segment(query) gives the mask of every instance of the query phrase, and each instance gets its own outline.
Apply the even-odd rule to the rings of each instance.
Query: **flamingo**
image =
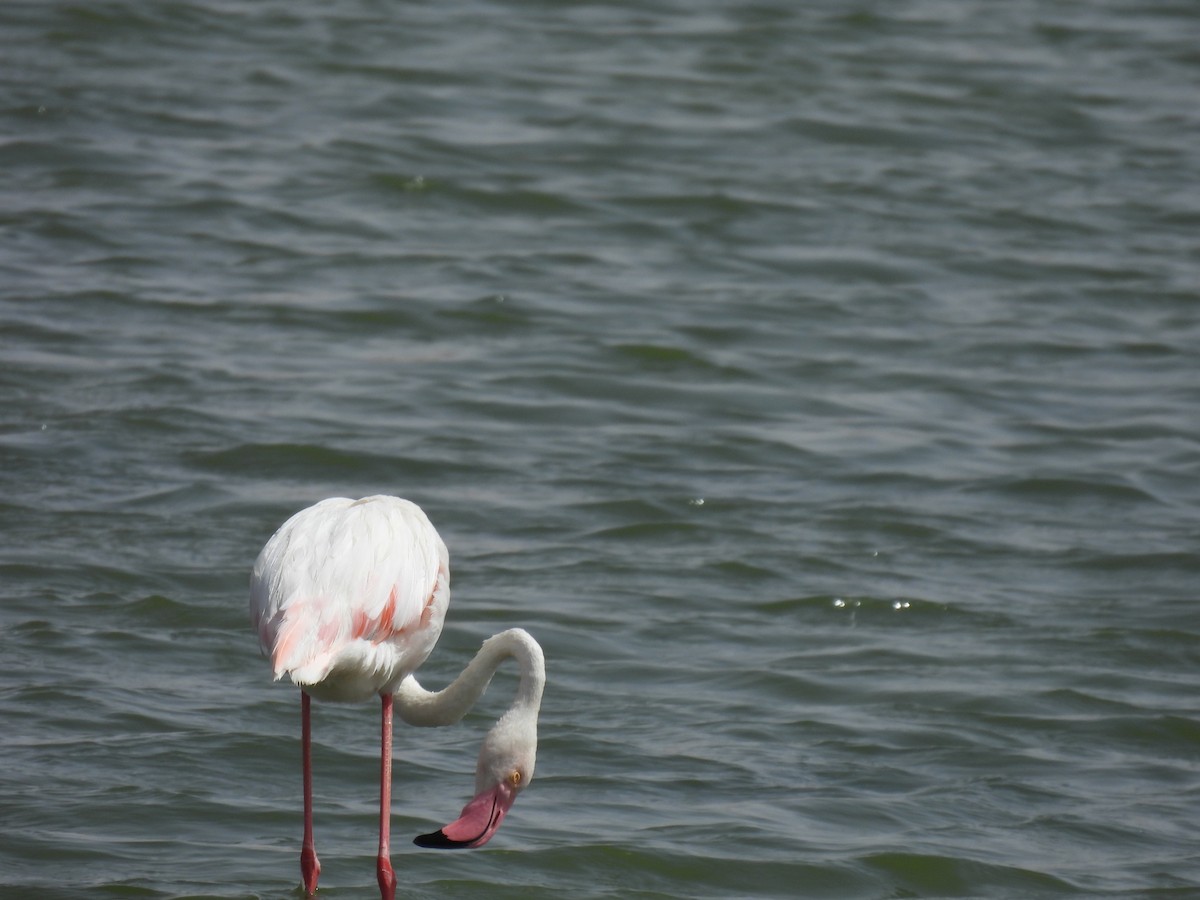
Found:
[[[438,692],[425,690],[413,675],[432,650],[440,634],[449,599],[448,550],[424,512],[413,502],[380,494],[358,500],[331,497],[293,515],[269,539],[254,564],[250,586],[250,615],[277,682],[286,674],[301,691],[301,737],[304,807],[304,833],[300,860],[303,885],[309,896],[316,892],[320,868],[313,837],[310,697],[325,701],[362,702],[378,694],[382,702],[379,843],[376,869],[382,900],[394,900],[396,879],[390,860],[390,825],[393,707],[404,722],[417,726],[442,726],[458,722],[483,693],[501,662],[515,658],[520,674],[514,702],[486,734],[477,760],[475,794],[455,821],[413,840],[418,846],[433,848],[474,848],[486,845],[534,774],[537,720],[545,679],[543,650],[526,631],[515,627],[490,637],[453,683]]]

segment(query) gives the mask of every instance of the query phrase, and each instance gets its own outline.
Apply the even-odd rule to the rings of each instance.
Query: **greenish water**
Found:
[[[1188,2],[689,3],[50,2],[0,5],[0,897],[23,898],[299,897],[299,696],[271,680],[247,622],[247,577],[256,552],[288,514],[324,496],[393,492],[422,504],[450,546],[454,591],[445,633],[422,673],[430,687],[452,679],[486,635],[519,624],[542,641],[549,665],[536,778],[487,849],[457,855],[417,850],[407,838],[448,822],[470,795],[477,742],[514,687],[502,672],[479,710],[455,729],[396,729],[394,859],[403,897],[1191,898],[1200,895],[1195,830],[1200,799],[1200,106],[1200,12]],[[374,897],[377,712],[372,706],[315,706],[316,827],[324,898]]]

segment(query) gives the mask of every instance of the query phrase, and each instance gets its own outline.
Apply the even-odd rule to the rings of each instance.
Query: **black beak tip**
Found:
[[[465,842],[455,841],[447,837],[441,829],[435,832],[418,836],[414,838],[413,843],[419,847],[433,849],[460,849],[468,846]]]

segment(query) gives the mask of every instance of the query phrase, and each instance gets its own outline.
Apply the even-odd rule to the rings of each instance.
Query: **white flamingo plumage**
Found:
[[[289,518],[268,541],[255,562],[251,578],[250,611],[262,649],[271,661],[276,681],[286,675],[301,689],[304,825],[301,865],[304,888],[314,894],[320,870],[313,839],[310,698],[357,703],[378,694],[382,700],[380,830],[377,876],[383,900],[394,900],[396,880],[390,861],[391,742],[393,705],[402,720],[417,726],[448,725],[460,720],[484,691],[498,666],[508,657],[518,661],[520,677],[514,702],[483,739],[476,770],[476,793],[457,820],[414,841],[422,847],[465,848],[482,846],[491,838],[519,794],[534,777],[537,720],[545,678],[542,649],[525,630],[511,629],[489,638],[457,679],[440,692],[425,691],[412,675],[437,644],[449,601],[448,550],[423,511],[409,500],[379,495],[356,500],[331,497]]]

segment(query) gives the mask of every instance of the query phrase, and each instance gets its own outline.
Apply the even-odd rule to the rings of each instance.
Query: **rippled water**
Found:
[[[395,863],[405,897],[1197,897],[1200,887],[1195,831],[1200,788],[1200,240],[1200,11],[1188,2],[608,3],[46,2],[0,5],[0,894],[6,898],[298,897],[298,695],[270,680],[246,620],[246,580],[256,551],[286,515],[324,496],[393,492],[421,503],[451,546],[454,596],[444,638],[422,672],[431,686],[453,677],[488,633],[523,624],[545,645],[549,671],[536,780],[487,849],[457,855],[416,850],[406,839],[447,821],[469,797],[477,741],[514,686],[500,676],[479,711],[455,729],[396,730]],[[374,896],[377,710],[318,704],[315,728],[317,835],[324,898]]]

